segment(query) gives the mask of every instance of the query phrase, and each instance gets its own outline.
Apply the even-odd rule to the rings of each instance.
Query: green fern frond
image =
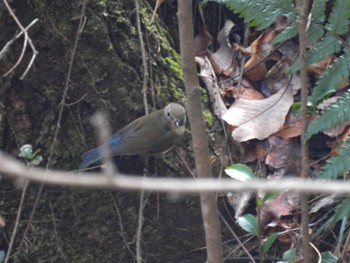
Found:
[[[324,58],[341,50],[341,41],[335,36],[330,34],[325,36],[322,40],[315,48],[311,48],[307,53],[307,62],[308,64],[312,64],[317,62]]]
[[[307,32],[307,43],[308,47],[315,47],[322,37],[324,37],[325,32],[324,27],[320,24],[316,23],[312,23],[314,24],[311,24]]]
[[[326,17],[325,16],[325,12],[326,4],[327,0],[316,0],[318,1],[313,1],[312,9],[311,12],[313,21],[320,24],[324,22]]]
[[[350,22],[349,20],[350,16],[350,1],[348,0],[336,0],[334,4],[334,6],[330,15],[329,22],[326,26],[326,29],[329,31],[339,35],[346,33],[348,29]]]
[[[260,30],[265,29],[278,19],[282,15],[286,16],[288,19],[295,18],[297,12],[291,0],[286,0],[282,1],[278,0],[258,0],[254,1],[238,0],[209,0],[211,1],[223,4],[228,8],[233,11],[240,14],[240,16],[245,18],[254,25]],[[207,0],[203,2],[208,2]]]
[[[324,58],[341,50],[341,41],[335,36],[331,34],[328,34],[314,47],[308,50],[307,53],[307,64],[312,64],[317,62]],[[288,72],[294,72],[300,68],[300,59],[298,59],[291,67]]]
[[[278,35],[276,36],[272,42],[272,44],[276,44],[281,42],[284,41],[288,40],[294,37],[298,34],[298,29],[299,23],[296,21],[294,21],[285,29]]]
[[[328,159],[326,165],[323,166],[323,169],[319,177],[319,178],[324,179],[335,179],[339,176],[342,175],[350,170],[350,142],[348,139],[346,142],[342,143],[342,145],[336,149],[338,154]]]
[[[315,104],[320,101],[326,96],[331,93],[335,91],[338,86],[344,81],[349,78],[350,74],[350,48],[344,49],[344,54],[337,59],[320,77],[320,78],[313,90],[312,95],[312,99]]]
[[[307,141],[312,135],[324,130],[335,127],[347,121],[350,121],[350,92],[345,92],[338,100],[327,107],[323,112],[315,121],[311,122],[309,126],[307,131],[304,136]]]

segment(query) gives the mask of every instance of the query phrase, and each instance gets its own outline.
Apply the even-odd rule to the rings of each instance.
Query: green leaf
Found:
[[[324,37],[325,32],[324,27],[320,24],[311,24],[309,29],[307,32],[307,42],[308,46],[312,47],[316,45],[320,40],[323,36]]]
[[[323,252],[321,253],[322,257],[322,259],[321,263],[336,263],[338,262],[338,258],[335,256],[329,251],[325,252]]]
[[[317,23],[322,23],[324,22],[326,18],[325,13],[326,4],[327,0],[318,0],[313,2],[312,7],[311,14],[312,12],[312,19]]]
[[[336,0],[334,6],[330,15],[329,22],[326,26],[327,30],[339,35],[346,33],[348,29],[350,22],[349,20],[350,16],[350,1],[348,0]]]
[[[281,1],[271,0],[257,1],[235,0],[236,1],[228,0],[216,0],[212,2],[215,2],[226,5],[225,6],[234,12],[239,13],[240,17],[244,17],[249,23],[257,26],[258,30],[262,30],[266,28],[276,21],[279,17],[283,15],[290,19],[296,16],[297,11],[292,2],[293,1]],[[207,0],[203,3],[208,2]]]
[[[312,135],[324,130],[335,127],[345,122],[350,120],[350,92],[346,92],[334,103],[333,103],[324,109],[323,113],[315,120],[311,122],[305,135],[305,139],[309,139]]]
[[[341,50],[341,41],[335,36],[331,34],[327,34],[315,47],[309,49],[307,52],[307,64],[309,65],[318,62],[324,58]],[[288,69],[287,73],[292,73],[300,69],[300,58]]]
[[[337,58],[333,64],[322,74],[321,74],[320,78],[313,89],[312,94],[312,99],[315,104],[322,100],[329,94],[335,91],[338,86],[347,79],[349,78],[350,74],[350,48],[344,48],[344,54]]]
[[[344,217],[349,218],[350,214],[350,197],[347,197],[338,205],[336,209],[335,214],[332,221],[331,226],[334,227],[337,222],[344,219]]]
[[[284,41],[288,40],[294,37],[298,34],[298,25],[299,25],[297,21],[295,21],[293,22],[279,34],[275,37],[273,41],[271,42],[273,45],[278,43]]]
[[[269,200],[272,199],[280,194],[280,192],[267,192],[264,196],[262,200],[263,202],[264,203]]]
[[[245,181],[254,178],[255,176],[251,168],[243,164],[235,164],[230,166],[225,169],[225,173],[231,177],[235,179],[241,181]]]
[[[33,149],[32,145],[28,144],[23,145],[20,149],[20,153],[18,155],[19,157],[26,158],[30,158],[32,154],[33,150]]]
[[[264,242],[262,250],[263,255],[267,255],[266,254],[269,250],[275,241],[278,237],[279,236],[278,233],[274,233],[272,234],[271,234],[265,242]]]
[[[341,146],[336,149],[337,155],[333,156],[326,161],[326,165],[323,166],[319,178],[322,179],[335,179],[340,176],[349,171],[350,169],[350,161],[349,163],[350,155],[350,141],[348,140],[341,144]]]
[[[43,161],[43,157],[40,155],[35,156],[34,159],[29,163],[33,166],[37,166]]]
[[[239,217],[237,220],[238,225],[243,229],[249,233],[253,234],[257,236],[259,235],[259,232],[258,221],[256,217],[250,214],[246,214],[244,215]]]
[[[289,262],[294,262],[296,255],[296,251],[293,247],[292,249],[290,249],[283,253],[283,260],[287,260]]]

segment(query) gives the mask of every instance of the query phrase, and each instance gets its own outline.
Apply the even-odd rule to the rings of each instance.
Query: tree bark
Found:
[[[209,157],[208,142],[208,138],[206,133],[206,129],[201,109],[200,92],[200,88],[195,64],[193,26],[192,7],[192,1],[182,0],[178,0],[178,14],[181,58],[184,76],[187,100],[187,111],[192,133],[192,140],[197,173],[200,178],[212,177],[212,171]],[[204,223],[208,263],[218,263],[223,262],[222,257],[221,235],[216,198],[216,193],[201,192],[200,196],[202,215]]]

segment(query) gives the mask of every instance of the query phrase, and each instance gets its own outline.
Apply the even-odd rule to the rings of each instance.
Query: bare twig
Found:
[[[100,189],[121,189],[135,191],[139,191],[143,189],[146,191],[154,191],[176,193],[197,193],[203,191],[209,191],[211,192],[222,191],[282,191],[288,190],[304,193],[325,193],[350,194],[350,182],[345,181],[325,180],[303,179],[295,178],[274,180],[258,179],[242,182],[227,178],[219,180],[212,178],[199,178],[195,180],[191,178],[151,178],[133,175],[114,174],[113,178],[109,178],[100,173],[76,173],[72,172],[56,171],[38,168],[34,168],[30,169],[25,165],[0,152],[0,174],[26,179],[47,184],[66,186],[71,186]]]
[[[120,233],[123,240],[124,244],[126,248],[133,257],[134,258],[136,259],[136,257],[134,253],[126,239],[126,233],[124,232],[124,228],[121,214],[117,203],[112,193],[110,193],[110,195],[112,199],[114,206],[115,207],[118,218],[118,224],[120,228]]]
[[[301,120],[302,124],[301,147],[301,177],[305,179],[309,177],[309,159],[308,144],[305,139],[304,135],[307,129],[308,121],[307,115],[308,87],[307,62],[306,54],[307,48],[307,39],[306,34],[308,21],[308,17],[310,4],[310,0],[306,0],[302,1],[297,1],[297,7],[299,11],[299,42],[300,64],[301,107]],[[300,195],[301,213],[301,231],[303,246],[304,263],[308,263],[312,261],[311,256],[309,229],[308,199],[308,195],[304,193]]]
[[[61,125],[64,107],[65,107],[67,95],[69,87],[69,83],[75,57],[79,39],[82,32],[85,21],[85,9],[87,1],[88,0],[84,0],[82,6],[78,28],[76,37],[73,48],[70,62],[66,80],[64,89],[60,105],[59,114],[54,136],[51,146],[46,167],[48,170],[51,165],[54,153],[54,147],[56,146],[57,142],[58,135]],[[24,241],[25,236],[29,229],[29,227],[33,219],[43,188],[43,184],[41,184],[36,197],[26,228],[24,232],[23,237],[19,246],[18,251],[20,251]]]
[[[19,223],[23,206],[24,201],[27,187],[28,187],[29,182],[28,179],[25,183],[22,193],[19,206],[17,213],[14,229],[13,229],[10,242],[8,249],[6,253],[6,257],[4,261],[4,263],[7,263],[10,257],[12,248],[19,225]]]
[[[136,9],[136,16],[137,28],[138,36],[140,44],[142,58],[143,78],[142,95],[143,93],[143,101],[145,113],[146,116],[148,114],[148,110],[147,91],[147,86],[149,73],[148,72],[148,63],[147,65],[148,57],[146,52],[142,35],[141,25],[139,0],[134,0]]]
[[[99,150],[100,152],[103,165],[102,168],[105,172],[106,175],[110,177],[114,174],[115,174],[116,168],[113,162],[111,155],[110,156],[109,141],[111,133],[111,129],[105,113],[99,111],[92,117],[92,122],[95,127],[97,131],[99,142]]]
[[[31,39],[28,35],[27,30],[30,27],[24,28],[14,13],[7,1],[8,0],[3,0],[4,3],[10,14],[13,18],[23,34],[24,34],[24,42],[21,54],[14,66],[7,72],[2,76],[6,77],[9,74],[19,65],[23,58],[26,48],[28,42],[33,52],[33,53],[32,57],[26,69],[22,75],[21,75],[20,79],[23,79],[26,75],[30,69],[38,53]],[[33,24],[33,23],[34,22],[30,23]]]
[[[250,258],[251,262],[256,263],[256,261],[255,261],[250,253],[243,243],[241,241],[234,231],[231,228],[229,224],[225,219],[223,215],[220,212],[219,214],[220,218],[224,223],[229,230],[230,232],[236,240],[238,242],[239,246],[240,247],[242,248],[249,258]]]
[[[136,259],[138,263],[142,263],[143,262],[142,257],[141,240],[142,242],[142,231],[144,220],[144,214],[143,212],[148,198],[146,197],[145,196],[145,192],[142,190],[140,194],[139,210],[138,217],[138,225],[136,233]]]
[[[53,209],[52,204],[53,203],[49,202],[51,213],[51,214],[53,218],[53,228],[56,240],[58,246],[58,250],[61,255],[63,259],[63,261],[67,263],[68,262],[66,257],[63,252],[58,235],[57,227],[56,222],[56,217],[55,217]]]
[[[32,26],[37,22],[39,21],[38,19],[34,19],[25,29],[25,31],[22,31],[17,34],[14,38],[7,42],[3,48],[0,52],[0,59],[4,56],[7,51],[8,53],[8,51],[10,47],[14,42],[17,39],[25,32],[29,30],[28,29]]]

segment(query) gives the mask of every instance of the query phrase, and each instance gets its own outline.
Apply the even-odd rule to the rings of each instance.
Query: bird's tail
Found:
[[[86,168],[90,165],[100,160],[100,153],[98,148],[94,148],[94,149],[88,151],[82,154],[81,157],[82,161],[79,167],[80,170],[82,170]]]

